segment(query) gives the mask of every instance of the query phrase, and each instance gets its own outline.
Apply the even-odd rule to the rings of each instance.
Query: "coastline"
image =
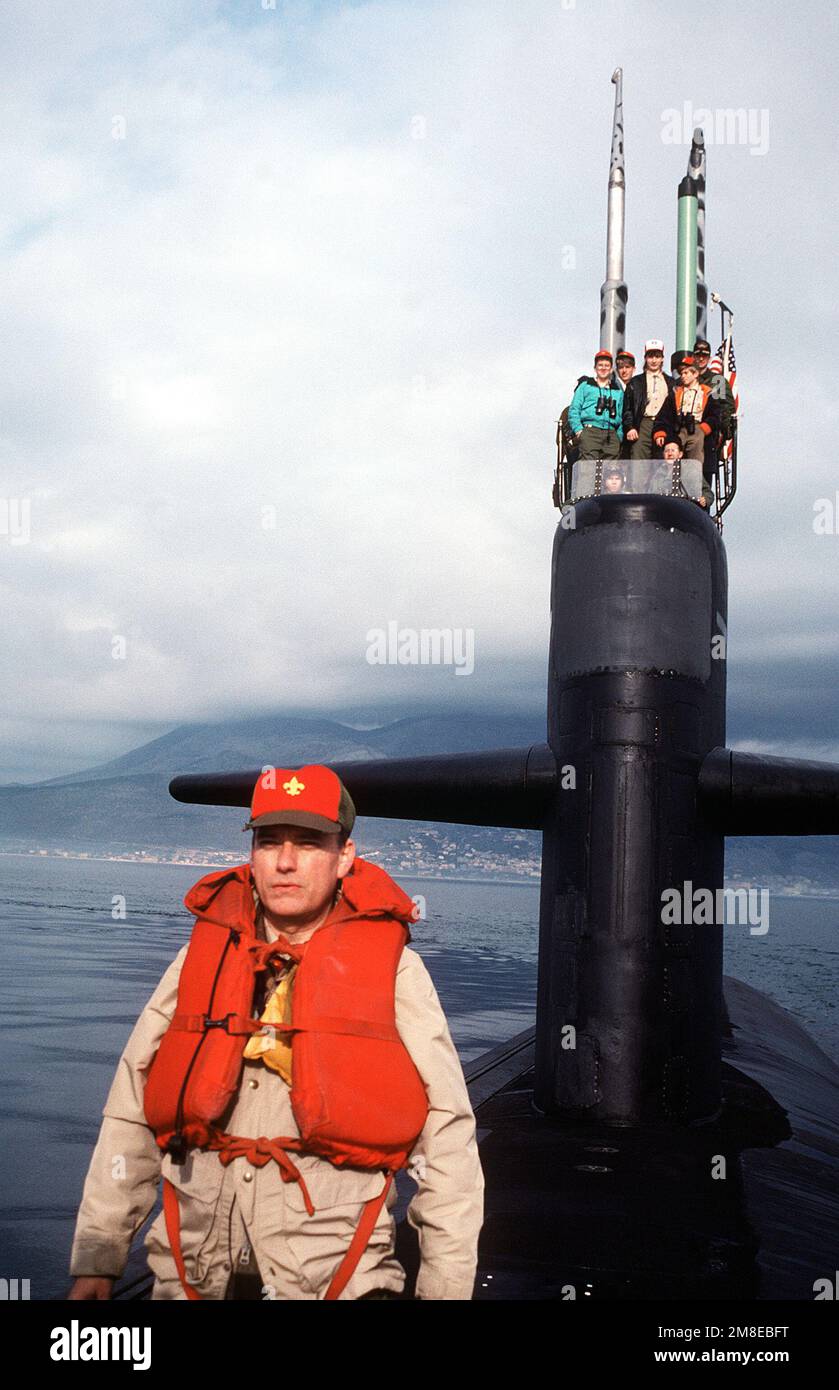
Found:
[[[102,854],[44,850],[12,850],[0,848],[0,857],[15,857],[27,859],[54,859],[104,863],[129,863],[144,866],[199,868],[217,870],[243,862],[243,858],[221,850],[217,859],[138,858],[134,855]],[[505,877],[488,872],[482,875],[433,874],[420,870],[396,868],[388,872],[418,882],[444,882],[517,887],[539,887],[540,877],[537,873],[530,877]],[[791,891],[760,884],[772,897],[805,901],[839,902],[839,887],[821,892]],[[725,882],[725,888],[754,888],[759,885]]]

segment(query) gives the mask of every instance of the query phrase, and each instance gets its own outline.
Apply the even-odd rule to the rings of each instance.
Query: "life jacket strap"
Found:
[[[297,1033],[312,1032],[319,1034],[334,1034],[367,1037],[391,1042],[400,1043],[401,1037],[396,1027],[384,1022],[373,1022],[363,1019],[338,1016],[328,1016],[319,1014],[315,1025],[309,1029],[305,1024],[291,1025],[275,1025],[282,1031],[288,1031]]]
[[[286,937],[280,936],[273,942],[249,941],[246,948],[251,960],[251,964],[255,973],[264,970],[272,961],[281,957],[288,957],[298,963],[303,959],[307,943],[292,944]]]
[[[173,1031],[204,1032],[216,1028],[221,1028],[230,1035],[249,1035],[259,1030],[262,1026],[258,1021],[243,1015],[231,1013],[216,1020],[205,1014],[191,1014],[177,1013],[173,1016],[170,1026]]]
[[[313,1215],[315,1210],[302,1175],[285,1149],[300,1151],[303,1142],[297,1137],[285,1136],[269,1139],[263,1136],[256,1139],[214,1132],[210,1138],[207,1147],[218,1152],[221,1163],[226,1166],[239,1157],[244,1157],[256,1168],[262,1167],[272,1160],[277,1162],[284,1182],[296,1181],[300,1187],[308,1215]]]
[[[166,1230],[180,1281],[188,1300],[199,1300],[203,1297],[187,1282],[180,1238],[180,1215],[176,1190],[166,1177],[163,1181],[163,1205]]]
[[[389,1170],[382,1192],[365,1203],[361,1219],[346,1253],[336,1271],[325,1295],[325,1300],[337,1300],[354,1272],[363,1252],[368,1244],[380,1212],[393,1182],[394,1172]]]
[[[361,1019],[338,1016],[319,1015],[316,1024],[312,1026],[282,1022],[266,1022],[262,1019],[254,1021],[255,1027],[250,1030],[266,1033],[296,1034],[310,1032],[318,1034],[331,1034],[366,1037],[396,1043],[401,1043],[401,1037],[397,1029],[385,1022],[373,1022]]]
[[[218,1151],[221,1163],[226,1166],[237,1157],[245,1157],[254,1167],[261,1167],[273,1160],[278,1163],[283,1181],[297,1181],[300,1186],[308,1215],[314,1215],[315,1210],[302,1175],[282,1146],[301,1150],[302,1140],[288,1135],[270,1140],[265,1137],[254,1139],[218,1133],[211,1136],[207,1148]],[[389,1170],[381,1193],[365,1203],[359,1224],[324,1296],[327,1301],[337,1300],[352,1276],[368,1244],[394,1178],[394,1170]],[[163,1207],[167,1234],[180,1281],[188,1300],[202,1300],[202,1296],[187,1280],[180,1238],[180,1215],[176,1189],[165,1177],[163,1183]]]

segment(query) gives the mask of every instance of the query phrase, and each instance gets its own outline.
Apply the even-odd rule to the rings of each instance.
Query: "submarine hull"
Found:
[[[713,1122],[685,1127],[659,1123],[619,1131],[585,1118],[541,1115],[532,1106],[534,1029],[466,1066],[487,1187],[474,1299],[478,1301],[778,1301],[813,1302],[833,1282],[839,1245],[839,1067],[784,1008],[741,981],[726,977],[722,1023],[722,1104]],[[398,1226],[397,1253],[410,1274],[405,1296],[410,1297],[418,1260],[416,1234],[403,1219]],[[404,1218],[407,1190],[395,1212]]]

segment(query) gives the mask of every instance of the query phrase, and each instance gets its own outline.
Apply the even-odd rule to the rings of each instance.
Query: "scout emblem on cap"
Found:
[[[251,817],[244,830],[265,826],[288,824],[332,834],[342,831],[349,835],[355,819],[355,809],[348,791],[335,772],[323,765],[306,765],[299,768],[272,768],[265,770],[254,786],[251,805]]]

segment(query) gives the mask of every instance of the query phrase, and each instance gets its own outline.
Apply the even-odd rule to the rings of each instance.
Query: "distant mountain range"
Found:
[[[35,784],[0,786],[0,838],[17,848],[60,847],[91,851],[200,849],[247,854],[247,842],[239,833],[247,817],[244,808],[190,806],[175,802],[168,794],[169,779],[180,773],[241,770],[271,764],[281,766],[475,751],[540,743],[546,737],[543,718],[525,715],[459,715],[403,718],[373,729],[359,729],[328,718],[279,715],[182,726],[116,759],[81,772]],[[377,847],[404,863],[429,864],[443,871],[466,867],[473,856],[477,867],[533,873],[538,834],[467,827],[427,827],[418,839],[415,823],[363,819],[358,837],[365,850]],[[726,878],[801,891],[839,891],[839,837],[767,837],[729,839],[726,854]]]
[[[309,762],[338,762],[475,751],[497,747],[524,746],[545,739],[543,720],[530,717],[475,715],[408,717],[374,729],[359,730],[331,719],[277,716],[182,726],[124,755],[80,772],[34,784],[0,786],[0,836],[18,842],[82,845],[235,848],[235,832],[247,818],[245,810],[182,805],[168,795],[168,782],[177,774],[258,768],[265,765],[296,766]]]
[[[514,716],[459,715],[403,718],[377,728],[361,730],[327,718],[272,716],[182,726],[124,755],[84,771],[34,784],[41,788],[155,773],[170,779],[179,773],[235,770],[272,764],[291,766],[320,761],[352,761],[474,751],[491,748],[525,745],[546,739],[544,719]]]

